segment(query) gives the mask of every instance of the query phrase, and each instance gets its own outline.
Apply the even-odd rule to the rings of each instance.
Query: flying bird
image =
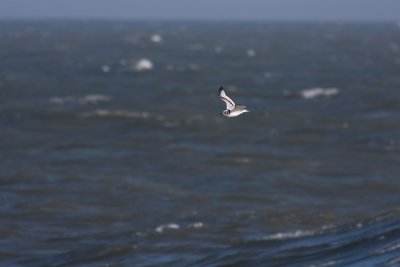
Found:
[[[226,109],[221,112],[221,114],[227,117],[235,117],[245,112],[249,112],[249,111],[246,106],[242,105],[236,105],[232,99],[227,96],[222,86],[219,89],[219,98],[226,103]]]

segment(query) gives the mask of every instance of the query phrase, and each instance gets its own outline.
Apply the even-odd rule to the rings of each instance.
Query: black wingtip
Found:
[[[219,91],[219,95],[223,89],[222,85],[219,89],[218,93]]]

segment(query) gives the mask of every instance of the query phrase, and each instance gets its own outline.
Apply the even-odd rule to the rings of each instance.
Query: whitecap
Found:
[[[296,230],[298,231],[290,232],[279,233],[268,235],[263,237],[262,240],[275,240],[292,239],[301,237],[310,236],[316,234],[316,231],[306,230]]]
[[[391,261],[388,261],[386,266],[394,266],[400,263],[400,256],[398,257],[396,257],[392,259],[389,260]],[[399,22],[399,26],[400,28],[400,24]]]
[[[153,69],[154,65],[153,64],[149,59],[143,58],[136,62],[136,63],[134,67],[134,70],[139,71],[144,71]]]
[[[101,69],[103,72],[107,73],[111,70],[110,66],[106,65],[103,65]]]
[[[303,98],[307,99],[311,99],[317,97],[323,96],[328,97],[335,95],[339,93],[339,90],[336,88],[324,88],[316,87],[318,88],[307,89],[302,91],[301,94]]]
[[[83,113],[81,117],[97,117],[95,116],[102,117],[117,117],[134,118],[138,118],[145,119],[150,117],[150,113],[143,111],[137,111],[117,110],[98,109],[93,111]]]
[[[189,223],[188,228],[197,229],[204,227],[204,224],[201,222],[196,222],[191,224],[190,225]]]
[[[379,254],[380,255],[400,249],[400,243],[399,241],[395,241],[391,243],[390,243],[383,247],[374,251],[373,253],[375,254]]]
[[[246,54],[250,57],[254,57],[256,55],[256,51],[253,49],[248,49],[246,52]]]
[[[49,98],[48,102],[52,104],[62,105],[63,104],[96,104],[99,102],[107,102],[111,100],[111,97],[106,95],[98,94],[90,94],[80,97],[74,97],[70,96],[60,97],[53,97]]]
[[[68,102],[71,102],[75,99],[73,98],[68,96],[66,97],[51,97],[48,101],[49,103],[54,104],[64,104]]]
[[[174,223],[169,223],[171,224],[161,225],[155,228],[155,231],[159,233],[163,233],[165,229],[170,230],[176,230],[180,229],[180,226],[179,225]]]
[[[111,100],[111,97],[106,95],[98,94],[91,94],[82,97],[78,99],[79,102],[83,104],[95,104],[99,102],[107,102]]]
[[[151,41],[155,43],[160,43],[162,40],[162,36],[158,34],[153,34],[151,37]]]

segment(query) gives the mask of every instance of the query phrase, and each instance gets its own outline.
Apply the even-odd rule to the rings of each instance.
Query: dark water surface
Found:
[[[2,21],[0,26],[0,262],[2,266],[394,266],[400,266],[400,27],[395,24],[188,23],[22,21],[18,22]],[[247,104],[252,111],[236,118],[225,118],[218,114],[225,108],[217,96],[217,89],[221,84],[238,103]]]

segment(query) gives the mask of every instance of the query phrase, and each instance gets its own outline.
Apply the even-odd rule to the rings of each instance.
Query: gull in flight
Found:
[[[249,111],[246,106],[242,105],[236,105],[231,98],[228,97],[225,92],[222,86],[219,89],[219,98],[226,103],[226,108],[225,110],[221,112],[221,114],[227,117],[235,117],[245,112],[249,112]]]

